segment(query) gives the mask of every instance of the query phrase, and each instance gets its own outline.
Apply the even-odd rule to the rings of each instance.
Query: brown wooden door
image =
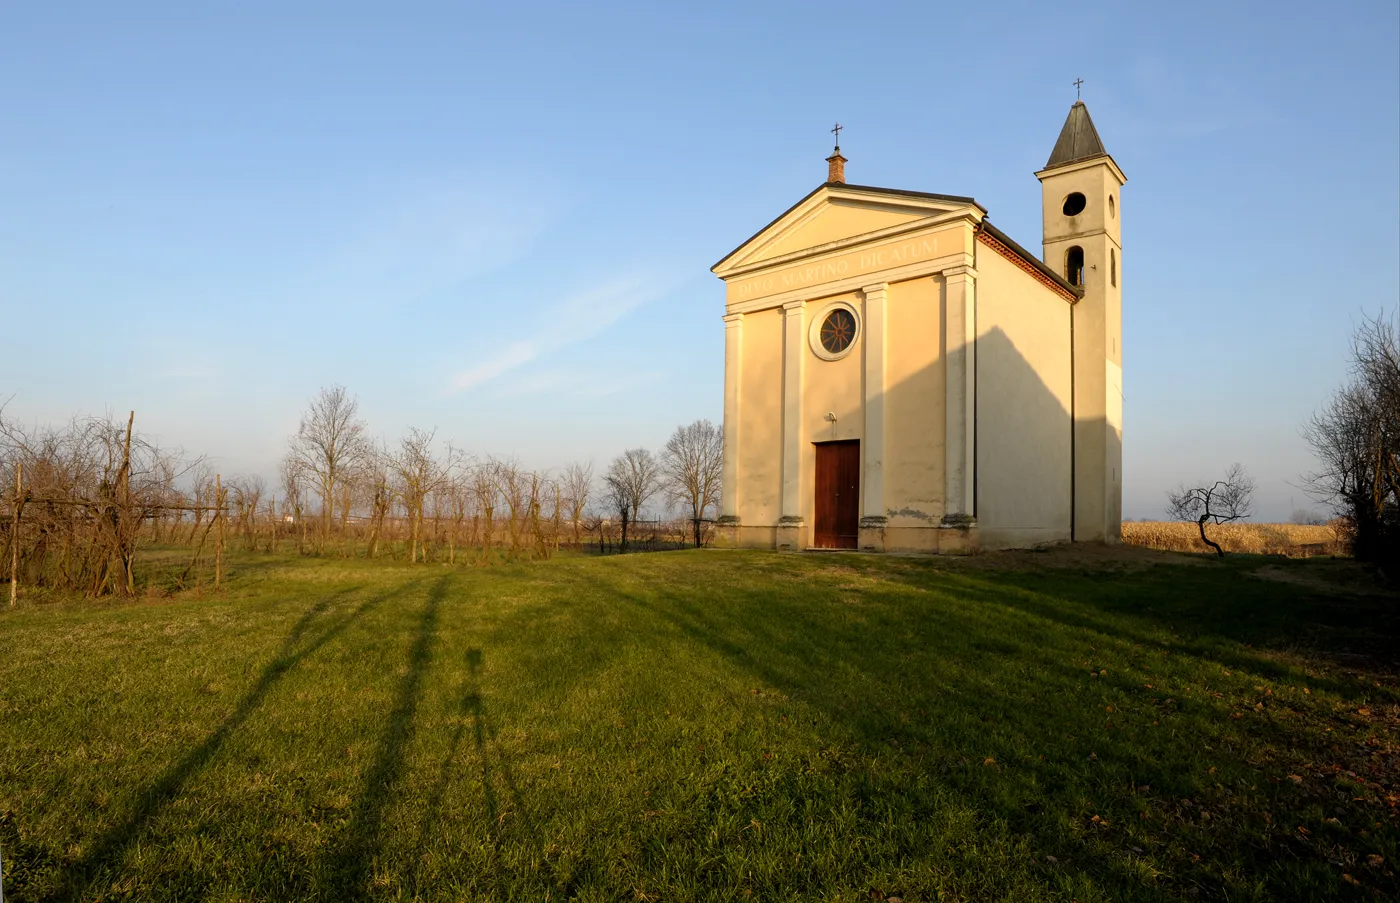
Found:
[[[814,545],[819,548],[846,548],[853,549],[858,548],[860,447],[859,440],[816,443]]]

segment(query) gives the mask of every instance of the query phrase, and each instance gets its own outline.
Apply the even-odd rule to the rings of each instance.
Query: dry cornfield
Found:
[[[1260,554],[1279,554],[1295,557],[1344,554],[1334,527],[1327,525],[1313,525],[1250,523],[1228,523],[1216,526],[1207,526],[1207,535],[1227,552],[1238,552]],[[1124,543],[1168,551],[1203,552],[1212,551],[1201,541],[1197,524],[1187,522],[1125,522],[1122,526],[1122,538]]]

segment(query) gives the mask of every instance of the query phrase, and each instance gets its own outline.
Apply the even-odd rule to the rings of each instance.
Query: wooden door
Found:
[[[858,440],[816,443],[814,545],[819,548],[841,548],[854,549],[858,547],[859,505],[860,444]]]

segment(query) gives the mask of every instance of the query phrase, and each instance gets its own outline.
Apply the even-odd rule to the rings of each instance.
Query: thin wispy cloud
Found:
[[[439,184],[416,191],[389,204],[367,211],[358,222],[350,224],[304,277],[308,295],[336,305],[367,304],[377,307],[407,304],[425,295],[516,263],[559,218],[562,203],[556,194],[531,181],[497,173],[490,184]]]
[[[595,398],[616,394],[639,384],[644,384],[659,377],[659,372],[629,372],[621,376],[571,370],[547,370],[521,376],[500,392],[500,397],[509,398],[544,395],[580,398]]]
[[[509,345],[475,366],[454,376],[452,389],[461,390],[493,379],[502,374],[532,361],[540,354],[539,345],[530,341],[520,341]]]
[[[526,335],[503,346],[500,350],[468,369],[454,374],[450,381],[448,392],[460,392],[490,381],[567,347],[593,337],[634,310],[662,296],[665,290],[658,282],[637,276],[615,280],[591,290],[568,297],[545,308],[545,313]]]

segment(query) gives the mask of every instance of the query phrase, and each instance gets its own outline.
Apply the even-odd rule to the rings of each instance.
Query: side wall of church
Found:
[[[943,344],[941,311],[943,284],[941,277],[931,276],[889,284],[886,318],[887,337],[885,414],[886,448],[884,472],[887,550],[938,550],[938,525],[945,512],[945,371],[939,354]]]
[[[772,549],[775,540],[773,527],[780,517],[781,465],[782,385],[782,310],[777,308],[744,316],[740,395],[743,404],[740,409],[738,513],[742,524],[754,525],[740,528],[739,545]]]
[[[1037,543],[1070,540],[1072,496],[1071,339],[1071,305],[996,251],[984,246],[978,249],[976,381],[977,517],[982,548],[1026,547]]]

